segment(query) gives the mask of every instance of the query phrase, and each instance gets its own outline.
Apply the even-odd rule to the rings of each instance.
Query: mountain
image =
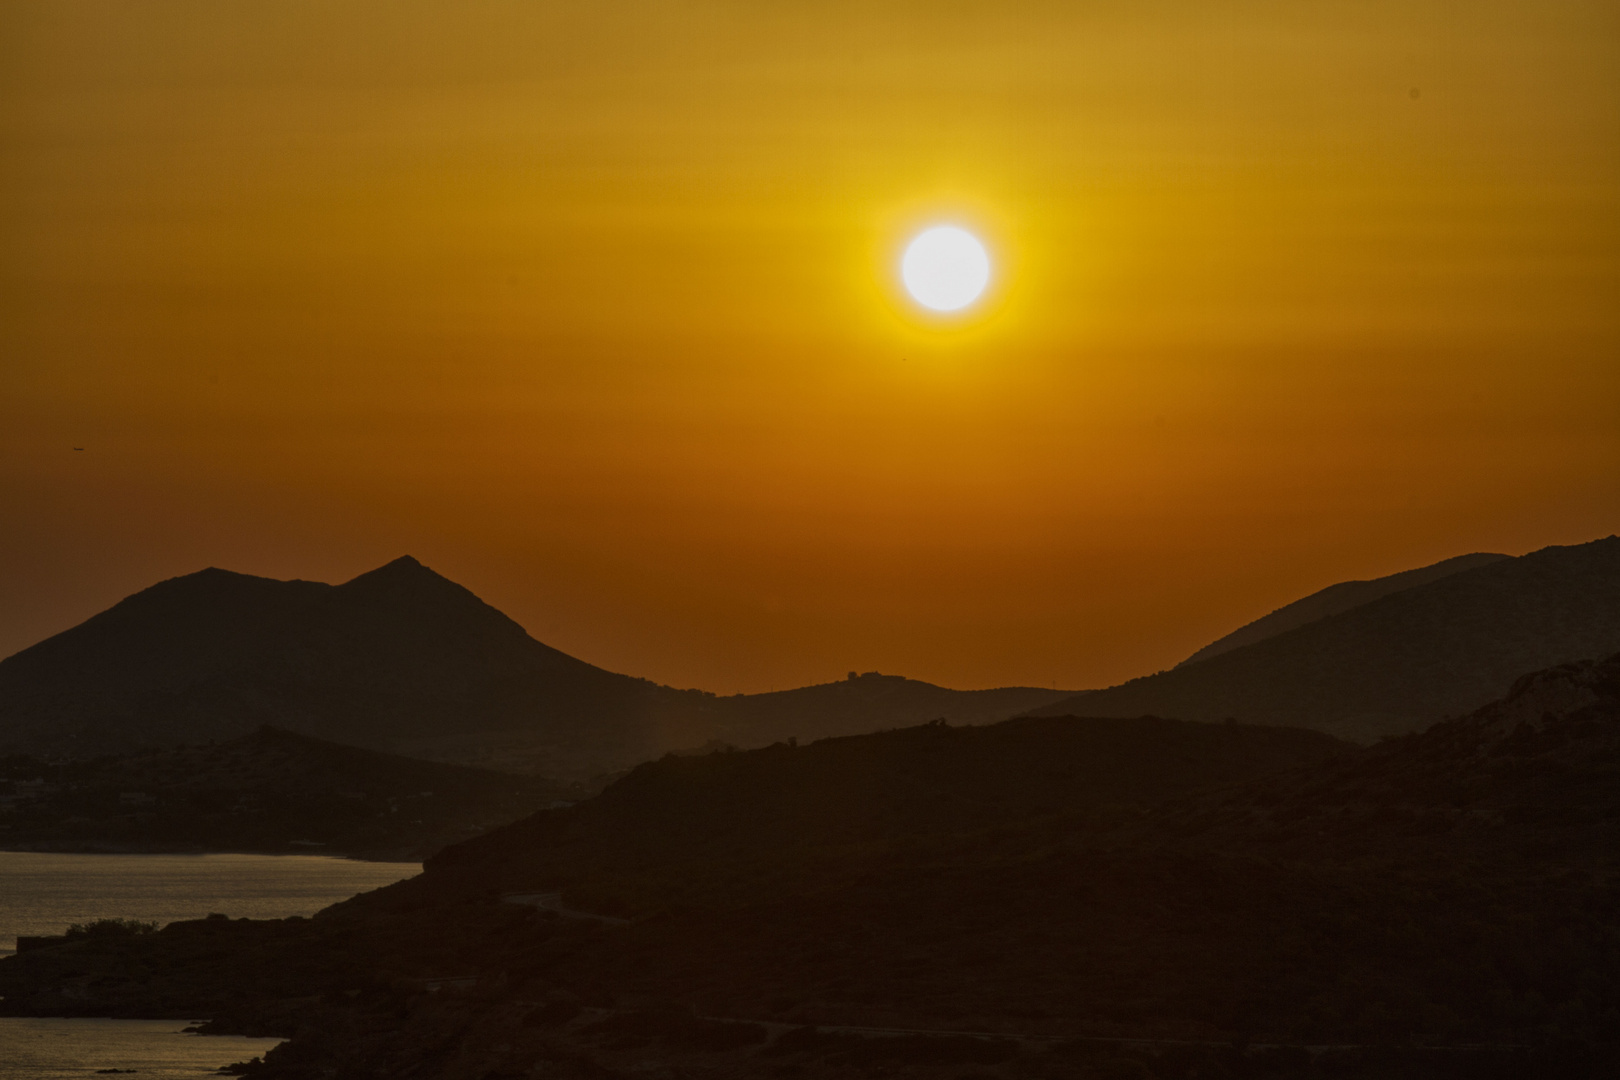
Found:
[[[0,961],[0,1010],[31,1015],[214,1016],[214,1029],[294,1035],[247,1074],[277,1080],[333,1075],[548,1076],[1054,1077],[1507,1078],[1598,1080],[1620,1066],[1620,656],[1537,672],[1476,713],[1362,750],[1301,730],[1142,720],[1027,719],[967,730],[938,725],[791,747],[668,758],[641,766],[593,799],[548,811],[439,853],[419,877],[348,901],[307,920],[178,923],[153,934],[86,935]]]
[[[663,753],[722,740],[744,745],[909,724],[941,716],[959,720],[997,720],[1064,696],[1047,690],[952,691],[909,680],[874,676],[778,694],[720,698],[603,670],[540,643],[498,610],[407,556],[340,585],[268,579],[210,569],[157,584],[65,632],[0,661],[0,751],[83,758],[161,746],[234,738],[266,724],[320,738],[425,758],[579,779],[623,768]]]
[[[957,725],[995,723],[1068,696],[1068,692],[1041,688],[1011,687],[969,691],[952,690],[913,679],[875,672],[851,673],[845,680],[777,692],[681,701],[681,715],[694,732],[706,732],[712,741],[743,746],[757,746],[790,739],[808,741],[915,725],[938,719]]]
[[[1365,604],[1390,594],[1431,582],[1458,572],[1510,558],[1505,555],[1490,553],[1475,553],[1450,558],[1434,564],[1373,579],[1340,582],[1280,608],[1205,646],[1176,666],[1186,666]]]
[[[1516,679],[1505,696],[1469,714],[1325,763],[1322,767],[1280,774],[1242,796],[1189,801],[1164,815],[1168,827],[1227,844],[1261,832],[1266,852],[1284,857],[1315,858],[1327,851],[1344,860],[1393,857],[1394,851],[1379,851],[1390,833],[1400,833],[1400,857],[1417,864],[1428,858],[1473,860],[1480,867],[1517,859],[1559,866],[1564,874],[1606,876],[1620,868],[1620,654],[1601,660],[1564,664]],[[1223,812],[1235,805],[1245,808],[1244,818]]]
[[[0,662],[0,745],[38,754],[86,757],[147,747],[231,738],[269,724],[321,738],[384,750],[448,733],[521,731],[543,753],[596,752],[604,761],[637,760],[655,742],[647,717],[649,703],[680,692],[594,667],[533,640],[520,626],[461,587],[406,556],[339,586],[300,581],[277,581],[211,569],[154,585],[80,625]]]
[[[582,794],[543,780],[407,758],[328,742],[267,727],[240,738],[210,745],[173,747],[78,762],[46,763],[18,757],[0,759],[0,846],[13,850],[135,852],[243,851],[277,853],[314,853],[385,859],[420,859],[443,847]]]
[[[1305,729],[1203,724],[1146,717],[1126,719],[1024,718],[981,727],[956,728],[939,722],[907,729],[825,740],[806,746],[775,745],[761,750],[666,758],[640,766],[596,797],[564,813],[543,813],[442,853],[429,867],[431,883],[454,882],[455,889],[558,889],[581,902],[627,915],[644,914],[627,895],[606,895],[594,876],[610,864],[620,888],[646,874],[674,892],[641,898],[655,910],[678,900],[688,887],[701,891],[743,866],[783,865],[796,874],[819,852],[939,835],[970,834],[1069,813],[1110,813],[1147,807],[1179,795],[1353,752],[1351,745]]]
[[[1438,720],[1466,713],[1505,693],[1519,673],[1569,661],[1608,655],[1620,648],[1620,538],[1611,537],[1581,545],[1548,548],[1519,557],[1492,561],[1396,592],[1217,655],[1107,689],[1087,692],[1035,710],[1036,714],[1097,716],[1151,714],[1209,722],[1232,717],[1245,722],[1312,727],[1361,742],[1422,728]]]

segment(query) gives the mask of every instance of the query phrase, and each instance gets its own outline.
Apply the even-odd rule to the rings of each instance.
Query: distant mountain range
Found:
[[[465,589],[406,556],[341,585],[267,579],[212,569],[159,583],[83,623],[0,662],[0,750],[77,758],[238,737],[266,724],[324,739],[415,756],[575,779],[624,768],[660,754],[721,740],[749,747],[792,737],[807,739],[912,724],[940,717],[964,724],[1001,719],[1060,698],[1063,693],[1029,688],[961,692],[874,673],[831,684],[771,694],[720,698],[603,670],[544,645]]]
[[[1310,727],[1360,742],[1421,729],[1435,721],[1468,713],[1503,694],[1523,672],[1610,654],[1620,649],[1620,538],[1612,537],[1580,545],[1546,548],[1520,557],[1466,556],[1461,569],[1455,560],[1373,582],[1352,582],[1317,593],[1216,643],[1179,667],[1104,690],[1085,692],[1033,711],[1041,715],[1113,716],[1156,715],[1215,722],[1230,718],[1252,723]]]
[[[582,781],[668,753],[727,743],[744,748],[903,727],[941,718],[958,725],[991,723],[1014,715],[1155,716],[1311,727],[1362,742],[1464,713],[1499,695],[1524,671],[1620,650],[1620,538],[1548,549],[1518,558],[1479,553],[1369,582],[1348,582],[1317,592],[1217,641],[1171,671],[1079,695],[1039,688],[957,691],[874,671],[831,683],[774,693],[720,697],[607,671],[548,647],[472,593],[406,556],[343,584],[273,580],[211,569],[160,583],[61,634],[0,662],[0,750],[73,759],[237,738],[266,724],[317,738],[416,757]]]

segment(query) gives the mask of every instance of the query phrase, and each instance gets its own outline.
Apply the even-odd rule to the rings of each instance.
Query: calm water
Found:
[[[71,923],[114,917],[167,922],[202,918],[215,911],[232,917],[271,918],[310,914],[337,901],[411,876],[420,871],[420,864],[363,862],[326,857],[231,854],[187,855],[86,855],[0,851],[0,955],[13,952],[16,936],[62,933]]]
[[[0,1018],[0,1078],[7,1080],[63,1080],[92,1077],[101,1069],[136,1070],[135,1080],[185,1080],[214,1074],[220,1066],[262,1055],[281,1040],[182,1034],[183,1021]]]
[[[311,914],[335,902],[416,874],[420,864],[359,862],[318,856],[210,855],[75,855],[0,851],[0,953],[11,954],[16,936],[60,933],[73,923],[111,917],[167,922],[200,918],[216,911],[234,917],[271,918]],[[179,1032],[187,1021],[0,1018],[0,1080],[61,1080],[94,1077],[99,1069],[135,1069],[135,1080],[178,1080],[211,1074],[222,1065],[261,1055],[279,1040],[186,1035]]]

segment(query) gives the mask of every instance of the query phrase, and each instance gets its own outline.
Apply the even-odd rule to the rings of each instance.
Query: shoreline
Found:
[[[236,855],[279,857],[310,857],[372,863],[422,863],[434,853],[418,855],[413,852],[343,851],[314,846],[297,850],[254,848],[246,846],[223,848],[125,844],[26,845],[0,839],[0,853],[115,856],[120,855],[156,855],[179,856]]]

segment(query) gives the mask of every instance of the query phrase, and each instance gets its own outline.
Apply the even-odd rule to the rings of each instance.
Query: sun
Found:
[[[982,295],[990,280],[991,267],[988,254],[978,239],[966,230],[949,224],[928,228],[915,237],[907,247],[901,261],[901,277],[908,292],[922,306],[938,312],[953,312],[969,306]]]

